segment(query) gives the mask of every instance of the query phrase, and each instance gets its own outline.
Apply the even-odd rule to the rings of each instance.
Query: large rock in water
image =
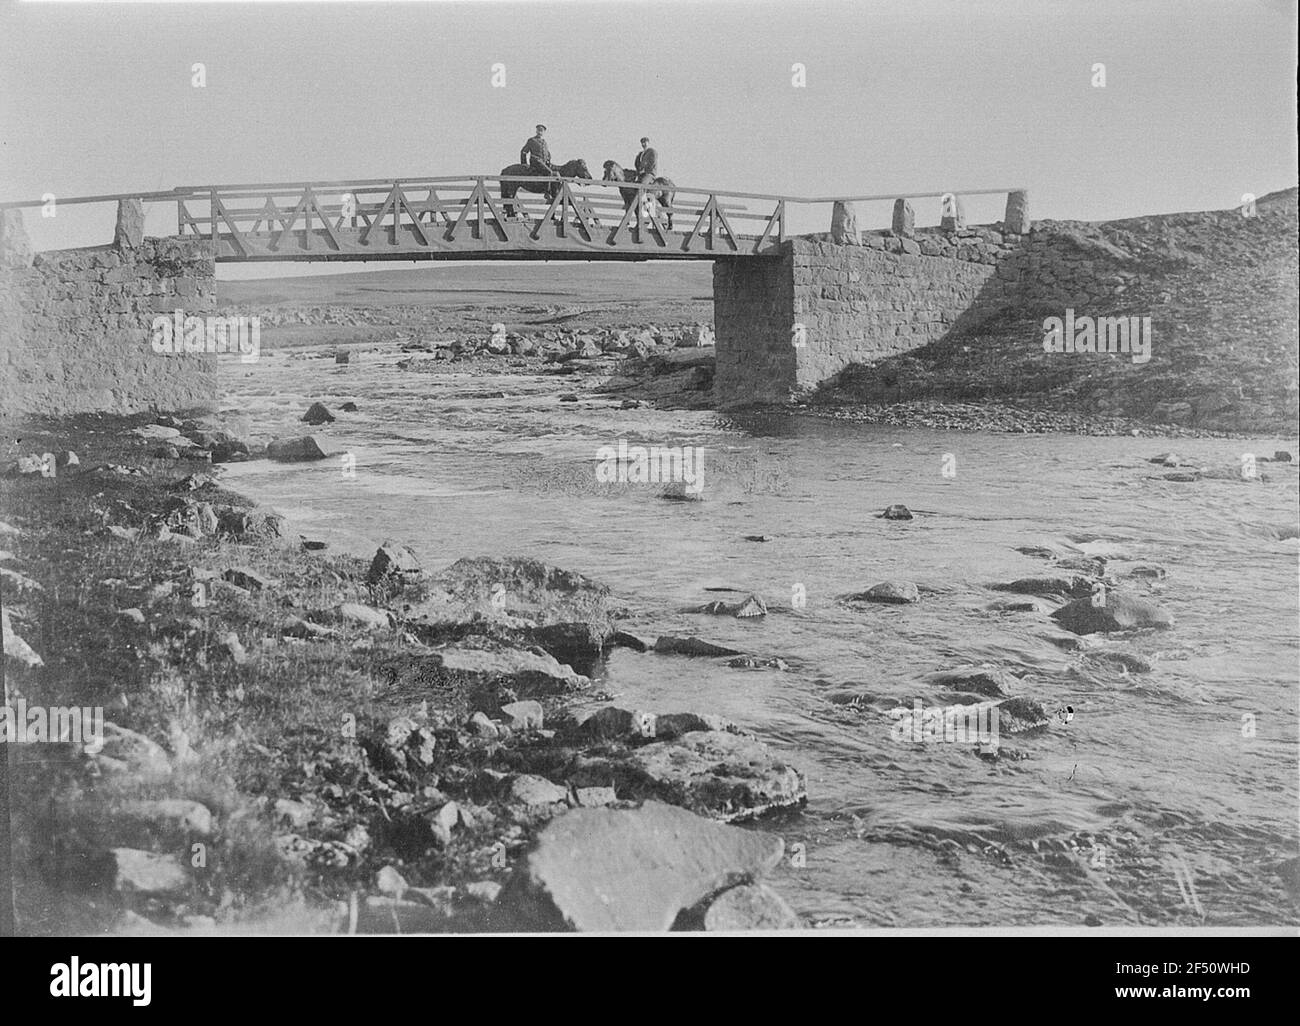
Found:
[[[890,581],[874,585],[865,592],[852,596],[854,600],[888,604],[907,604],[919,601],[919,590],[914,583],[907,581]]]
[[[1092,588],[1092,582],[1089,578],[1081,576],[1043,577],[1023,578],[1005,583],[998,583],[990,585],[991,590],[1039,596],[1064,595],[1076,597],[1090,595]]]
[[[615,931],[667,931],[680,914],[720,890],[747,882],[778,865],[785,847],[779,836],[712,823],[685,810],[651,801],[636,809],[578,808],[558,817],[543,828],[533,848],[501,894],[498,904],[505,925],[537,930]]]
[[[314,461],[326,458],[326,454],[313,436],[302,436],[297,438],[272,440],[268,445],[266,451],[267,458],[282,462]]]
[[[663,799],[709,817],[729,822],[752,818],[771,810],[803,803],[807,797],[804,779],[796,769],[783,762],[767,746],[754,739],[726,731],[706,730],[687,732],[674,739],[652,743],[628,751],[579,759],[569,781],[579,787],[614,784],[620,799]]]
[[[1103,604],[1094,604],[1093,598],[1081,598],[1071,602],[1050,615],[1068,630],[1076,634],[1088,634],[1132,629],[1145,627],[1168,628],[1173,626],[1173,617],[1162,607],[1147,600],[1112,590],[1105,593]]]
[[[488,618],[509,617],[535,628],[562,625],[583,625],[565,630],[538,633],[535,640],[561,659],[565,653],[555,651],[570,645],[590,646],[593,636],[603,642],[613,635],[613,618],[617,611],[608,587],[582,575],[524,557],[478,557],[461,559],[430,579],[430,599],[413,611],[413,615],[433,620],[470,620],[476,613]]]

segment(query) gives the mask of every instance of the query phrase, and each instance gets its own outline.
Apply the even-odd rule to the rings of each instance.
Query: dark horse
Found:
[[[544,194],[548,202],[553,201],[559,191],[559,184],[554,177],[544,175],[524,164],[513,164],[501,170],[500,177],[528,176],[538,178],[537,182],[526,182],[504,181],[500,182],[501,199],[505,202],[505,216],[512,219],[517,215],[515,205],[508,202],[521,190],[528,192]],[[590,179],[591,175],[585,161],[581,159],[574,159],[558,167],[558,177]]]
[[[653,184],[659,188],[653,191],[645,189],[645,194],[652,196],[666,212],[666,228],[672,229],[673,206],[675,195],[675,183],[666,177],[656,177]],[[603,181],[638,182],[638,176],[634,170],[625,170],[613,160],[606,160],[603,166],[604,170]],[[626,210],[637,201],[643,190],[629,189],[619,189]]]

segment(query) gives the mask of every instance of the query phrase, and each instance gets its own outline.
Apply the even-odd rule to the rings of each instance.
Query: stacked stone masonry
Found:
[[[7,412],[71,413],[97,411],[185,410],[213,408],[217,394],[215,357],[204,354],[165,355],[154,352],[152,325],[155,317],[182,309],[186,315],[205,316],[215,305],[215,266],[209,242],[172,239],[143,239],[119,229],[117,241],[109,246],[26,254],[13,238],[22,228],[7,216],[8,243],[0,273],[0,408]]]
[[[868,364],[930,344],[958,326],[968,326],[1018,300],[1022,272],[1013,262],[1024,250],[1026,236],[1002,231],[997,225],[951,230],[917,229],[911,238],[889,232],[860,233],[860,242],[834,243],[831,235],[794,238],[784,244],[780,258],[766,261],[719,259],[714,270],[715,331],[717,340],[717,393],[725,404],[788,401],[825,383],[851,364]]]

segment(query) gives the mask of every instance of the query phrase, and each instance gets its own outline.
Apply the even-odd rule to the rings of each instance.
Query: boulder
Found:
[[[163,777],[171,773],[172,767],[169,757],[162,747],[144,735],[106,720],[103,726],[103,744],[99,751],[92,754],[102,769],[129,774],[133,777],[147,779]]]
[[[391,615],[385,611],[359,603],[346,602],[339,605],[335,611],[337,616],[343,621],[369,629],[376,629],[387,628],[391,623]]]
[[[774,809],[798,805],[807,800],[806,786],[802,775],[754,738],[726,731],[701,730],[624,751],[579,758],[569,780],[578,787],[612,784],[622,798],[665,800],[719,820],[734,821],[756,817]]]
[[[1148,627],[1164,629],[1173,627],[1173,616],[1156,603],[1110,589],[1105,593],[1103,602],[1097,605],[1092,598],[1078,598],[1051,614],[1053,619],[1075,634],[1089,634]]]
[[[990,585],[991,590],[1038,596],[1065,595],[1076,597],[1091,595],[1094,581],[1082,576],[1069,577],[1042,577],[1024,578],[1009,582]]]
[[[654,644],[654,651],[658,653],[708,657],[735,656],[744,654],[737,650],[714,644],[695,637],[660,636]]]
[[[115,848],[111,850],[114,868],[114,888],[121,893],[131,893],[149,896],[173,896],[184,892],[189,888],[190,880],[179,858],[173,854],[157,854],[149,851],[127,848]]]
[[[740,602],[732,603],[715,601],[686,611],[690,612],[732,616],[738,618],[755,618],[765,616],[767,612],[767,607],[761,597],[752,594]]]
[[[914,518],[912,513],[909,508],[902,504],[893,504],[886,508],[882,514],[883,518],[889,520],[910,520]]]
[[[704,930],[712,932],[731,932],[757,930],[784,930],[799,929],[802,925],[798,916],[782,897],[764,883],[737,886],[727,890],[713,900],[704,916]]]
[[[336,419],[323,404],[319,402],[314,402],[301,419],[303,422],[314,426],[332,422]]]
[[[520,693],[546,694],[571,692],[588,687],[589,680],[547,654],[521,648],[484,636],[471,636],[462,641],[450,644],[428,655],[417,657],[417,662],[486,682],[503,678]]]
[[[618,611],[609,588],[587,577],[526,557],[487,557],[463,558],[429,579],[430,599],[410,610],[410,619],[466,621],[479,614],[493,620],[508,616],[532,622],[534,628],[556,627],[554,632],[535,632],[532,639],[549,650],[573,645],[588,652],[595,637],[606,640],[613,635],[613,617]]]
[[[525,700],[502,705],[500,711],[513,730],[519,731],[526,730],[539,730],[543,728],[544,720],[544,712],[542,706],[537,701]]]
[[[1013,688],[1013,678],[1005,670],[989,667],[962,667],[956,669],[929,674],[924,680],[927,684],[952,691],[976,694],[989,698],[997,698],[1006,697]]]
[[[552,782],[541,776],[529,774],[521,774],[511,780],[508,791],[508,801],[532,808],[567,803],[568,795],[568,788]]]
[[[689,909],[719,890],[751,880],[778,865],[784,845],[778,836],[716,824],[678,808],[648,801],[638,809],[578,808],[551,821],[540,833],[532,849],[500,895],[497,906],[506,918],[528,930],[667,931],[683,910]]]
[[[907,581],[890,581],[877,584],[867,590],[852,597],[857,600],[876,603],[893,604],[905,604],[918,602],[920,597],[918,588],[914,583]]]
[[[266,450],[267,458],[281,462],[298,462],[325,459],[327,455],[313,436],[302,436],[288,439],[276,439],[269,443]]]
[[[367,574],[367,582],[373,585],[387,578],[392,578],[401,584],[411,583],[419,577],[422,571],[419,560],[410,549],[391,540],[386,540],[375,553]]]

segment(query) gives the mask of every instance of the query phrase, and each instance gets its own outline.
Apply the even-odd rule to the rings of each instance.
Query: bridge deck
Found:
[[[670,209],[652,199],[653,187],[572,179],[554,179],[555,198],[521,192],[507,200],[501,196],[503,184],[536,186],[542,179],[487,176],[466,179],[432,179],[384,183],[332,184],[328,191],[313,186],[257,187],[214,187],[177,197],[179,234],[212,238],[218,262],[309,260],[433,259],[714,259],[720,256],[772,257],[785,237],[784,200],[769,200],[756,210],[745,198],[683,190],[677,193]],[[619,188],[637,197],[625,206]]]

